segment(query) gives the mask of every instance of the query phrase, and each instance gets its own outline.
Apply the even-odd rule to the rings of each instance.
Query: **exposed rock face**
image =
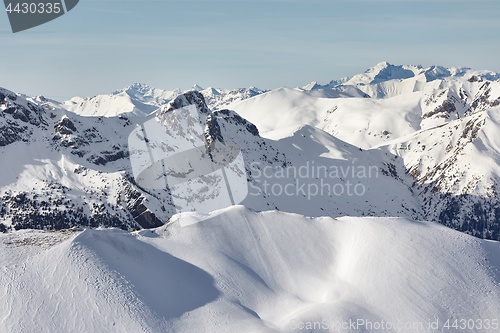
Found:
[[[169,189],[154,190],[142,188],[135,182],[130,166],[127,138],[136,126],[128,117],[122,116],[108,118],[98,117],[82,117],[68,113],[52,105],[45,99],[38,98],[39,105],[5,90],[1,90],[2,110],[0,114],[0,147],[8,146],[17,142],[27,148],[36,143],[40,150],[25,153],[34,155],[32,160],[48,160],[46,176],[34,175],[17,175],[12,187],[0,188],[0,218],[16,229],[28,228],[45,229],[62,229],[80,225],[93,227],[102,226],[129,229],[158,227],[165,223],[176,210]],[[195,107],[200,117],[201,130],[206,129],[207,146],[217,140],[221,142],[225,140],[220,127],[232,126],[231,131],[237,131],[243,135],[259,135],[256,127],[231,111],[218,112],[215,116],[207,107],[203,95],[195,90],[179,96],[159,110],[157,114],[158,120],[173,111],[190,105]]]
[[[196,91],[190,91],[179,96],[165,106],[160,109],[158,116],[160,118],[166,113],[171,112],[174,110],[180,109],[187,106],[192,105],[196,106],[197,109],[200,114],[207,115],[211,112],[208,107],[203,96],[200,92]]]
[[[27,142],[28,138],[32,135],[34,127],[40,127],[44,128],[47,124],[44,120],[43,116],[45,112],[42,108],[33,103],[28,101],[12,92],[2,88],[0,88],[0,146],[6,146],[18,141],[22,141]]]
[[[78,131],[72,121],[69,118],[65,117],[55,126],[55,132],[60,134],[63,135],[70,135]]]
[[[233,111],[229,110],[221,110],[213,113],[208,116],[204,133],[205,133],[205,139],[207,146],[211,145],[213,141],[217,140],[224,143],[224,140],[221,129],[220,122],[224,122],[226,126],[230,126],[234,127],[235,132],[243,134],[241,135],[246,135],[245,131],[254,136],[259,136],[259,132],[256,126],[243,118]]]

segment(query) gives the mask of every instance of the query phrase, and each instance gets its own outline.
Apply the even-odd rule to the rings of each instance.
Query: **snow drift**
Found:
[[[390,323],[395,327],[389,332],[441,332],[447,319],[496,319],[500,305],[500,244],[475,238],[432,223],[393,218],[311,218],[275,211],[257,213],[238,206],[204,216],[185,213],[175,216],[169,225],[156,229],[129,233],[118,230],[88,230],[73,233],[25,231],[0,236],[0,301],[0,332],[226,332],[299,332],[304,325],[317,325],[308,331],[336,331],[333,326],[363,318],[366,324],[350,331],[374,331],[366,323]],[[201,222],[187,227],[179,226],[185,220]],[[427,324],[437,321],[440,329],[429,329]],[[471,329],[466,332],[492,332],[496,330]],[[400,329],[401,325],[413,325],[411,329]]]

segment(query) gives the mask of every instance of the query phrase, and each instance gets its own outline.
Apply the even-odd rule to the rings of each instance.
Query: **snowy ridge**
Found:
[[[500,87],[497,73],[467,69],[446,69],[435,66],[426,69],[418,66],[396,66],[382,63],[358,77],[329,89],[345,87],[361,78],[367,82],[353,86],[380,98],[353,97],[347,98],[329,98],[318,85],[309,86],[310,90],[281,88],[229,106],[255,124],[264,137],[276,139],[292,136],[297,129],[306,124],[319,128],[341,140],[363,149],[386,151],[390,156],[403,158],[393,162],[400,178],[411,188],[419,202],[424,219],[438,221],[456,229],[468,232],[480,237],[499,239],[500,213],[495,209],[500,203],[496,194],[499,190],[500,174],[498,168],[500,151],[493,128],[498,130],[496,117],[500,104]],[[314,91],[320,92],[315,96]],[[386,74],[378,76],[382,72]]]
[[[481,80],[494,81],[500,79],[500,73],[483,70],[479,71],[468,68],[447,68],[440,66],[433,66],[426,68],[421,66],[405,65],[393,65],[387,62],[382,62],[362,73],[349,78],[345,78],[340,80],[334,80],[326,85],[321,85],[315,82],[304,87],[301,89],[310,92],[322,92],[325,98],[330,94],[334,94],[339,91],[360,91],[370,97],[375,98],[385,98],[418,91],[427,91],[439,88],[444,88],[456,81],[477,80]]]
[[[85,116],[102,116],[109,117],[121,115],[143,117],[151,114],[160,107],[167,104],[183,93],[180,89],[169,91],[151,87],[145,84],[139,83],[138,82],[109,94],[96,96],[88,98],[75,97],[58,105],[58,106],[80,115]],[[243,100],[265,92],[255,87],[236,89],[218,89],[210,87],[205,89],[196,84],[192,88],[185,91],[199,91],[205,98],[207,103],[211,109],[220,109],[233,102]]]
[[[249,194],[242,204],[257,211],[275,209],[310,216],[398,216],[412,219],[433,221],[479,237],[500,240],[500,217],[498,192],[500,183],[498,130],[500,102],[500,84],[495,73],[465,69],[445,69],[441,67],[399,66],[382,63],[354,79],[342,79],[331,83],[334,87],[375,88],[385,85],[393,85],[395,94],[386,98],[314,95],[319,88],[312,85],[311,90],[282,88],[267,92],[252,88],[240,90],[234,93],[213,88],[203,89],[199,86],[168,101],[170,95],[146,86],[136,84],[109,96],[150,106],[154,105],[156,111],[149,115],[83,116],[71,112],[57,102],[39,96],[32,98],[2,89],[0,112],[0,145],[2,182],[0,186],[0,217],[4,227],[61,229],[77,225],[92,226],[114,226],[126,229],[158,227],[167,222],[176,211],[169,189],[148,190],[135,183],[130,164],[127,137],[140,122],[163,118],[169,112],[183,106],[194,105],[202,115],[205,146],[215,149],[224,142],[232,142],[241,148],[246,168]],[[423,89],[405,93],[407,84],[412,85],[416,79],[425,80]],[[190,194],[192,202],[201,202],[204,196],[196,191]],[[300,167],[319,172],[296,176]],[[356,185],[361,195],[347,194]],[[185,140],[190,141],[192,130],[187,130]],[[212,187],[222,180],[215,176]],[[109,106],[121,106],[109,99]],[[228,108],[213,107],[220,102]],[[349,84],[362,78],[364,83]],[[283,195],[285,187],[291,195]]]
[[[54,229],[68,228],[76,225],[91,226],[114,226],[126,229],[158,227],[168,221],[175,211],[169,189],[146,190],[134,183],[127,147],[127,138],[136,125],[136,118],[116,117],[87,117],[79,116],[45,103],[40,107],[33,104],[28,104],[40,112],[44,125],[29,125],[29,136],[25,137],[16,130],[23,127],[12,122],[12,115],[3,113],[6,130],[16,134],[2,143],[0,154],[10,157],[11,162],[0,165],[3,174],[0,192],[0,214],[4,224],[19,229],[25,228]],[[278,141],[261,138],[255,126],[230,110],[209,111],[201,93],[192,91],[179,96],[159,110],[157,115],[160,120],[164,114],[187,105],[195,105],[206,118],[206,144],[217,148],[220,142],[228,140],[240,146],[245,159],[251,193],[243,203],[254,210],[277,209],[314,216],[370,215],[379,216],[407,216],[418,219],[422,216],[409,188],[397,176],[391,174],[393,160],[390,155],[377,152],[365,152],[311,126],[302,127],[290,138]],[[311,205],[302,206],[304,186],[321,186],[317,176],[304,178],[293,196],[284,196],[269,190],[269,186],[284,186],[295,183],[294,176],[266,178],[264,170],[279,171],[293,166],[313,168],[336,166],[335,172],[346,171],[345,176],[335,174],[327,181],[331,187],[353,186],[359,181],[353,174],[354,160],[360,161],[363,168],[375,167],[374,177],[365,182],[366,197],[355,197],[336,194],[307,198]],[[195,192],[192,200],[202,200]]]
[[[265,91],[252,86],[248,88],[234,89],[221,89],[211,88],[203,89],[199,92],[204,96],[208,106],[212,109],[216,110],[225,108],[232,103],[250,98],[261,94],[267,91]]]
[[[324,218],[312,219],[280,212],[254,213],[240,206],[214,213],[210,219],[186,228],[178,226],[183,219],[197,219],[197,215],[187,214],[177,215],[168,226],[131,234],[116,230],[87,230],[71,234],[45,233],[30,231],[0,236],[0,261],[4,271],[0,278],[0,299],[9,311],[0,321],[0,330],[7,332],[23,330],[87,332],[107,331],[188,332],[217,329],[222,332],[233,332],[245,325],[245,331],[262,332],[300,332],[298,324],[328,323],[330,331],[336,331],[335,325],[359,319],[374,323],[386,322],[395,325],[414,323],[411,332],[439,332],[428,328],[428,322],[438,320],[441,328],[448,318],[496,318],[500,295],[498,282],[500,249],[497,243],[480,240],[443,227],[437,224],[390,218]],[[376,331],[366,326],[359,326],[355,331]],[[490,330],[471,329],[467,332],[495,332]],[[320,332],[324,327],[315,326],[311,331]],[[406,332],[410,330],[395,328],[392,332]],[[16,257],[4,255],[15,251]]]

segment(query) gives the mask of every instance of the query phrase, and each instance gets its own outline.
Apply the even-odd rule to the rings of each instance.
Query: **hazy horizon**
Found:
[[[62,17],[39,27],[12,35],[5,12],[0,28],[5,65],[0,86],[31,95],[41,94],[60,100],[76,96],[84,97],[108,93],[137,82],[168,90],[177,88],[186,89],[194,85],[233,88],[255,86],[264,89],[301,86],[313,81],[322,83],[359,73],[382,61],[399,64],[441,65],[447,67],[467,67],[500,71],[497,55],[500,50],[499,19],[500,3],[490,0],[468,1],[384,0],[333,1],[315,0],[307,2],[288,0],[252,1],[153,1],[82,0],[76,8]]]

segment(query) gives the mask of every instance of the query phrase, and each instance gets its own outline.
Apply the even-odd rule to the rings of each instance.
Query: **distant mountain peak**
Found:
[[[117,95],[124,92],[145,92],[149,91],[153,88],[147,84],[143,83],[135,82],[123,88],[116,90],[115,91],[110,94],[112,95]]]
[[[432,65],[428,67],[424,67],[421,65],[396,65],[392,64],[387,61],[382,61],[365,71],[350,78],[344,78],[330,81],[327,85],[322,85],[314,81],[297,89],[317,97],[333,98],[342,97],[360,97],[387,98],[396,96],[407,93],[434,89],[444,81],[450,82],[456,79],[460,82],[462,79],[479,81],[480,80],[495,81],[500,80],[500,73],[486,70],[476,70],[466,67],[452,67],[448,68],[440,65]]]
[[[204,90],[204,88],[203,88],[197,84],[194,84],[192,88],[193,90],[200,91]]]
[[[209,87],[203,90],[202,89],[202,94],[203,93],[205,97],[210,96],[216,96],[221,95],[221,92],[217,89],[213,87]]]
[[[388,61],[383,61],[365,71],[363,74],[356,75],[350,80],[346,83],[363,84],[371,84],[397,79],[405,79],[410,78],[415,76],[414,72],[405,66],[397,65],[393,65],[387,62]]]
[[[452,76],[452,74],[450,70],[442,66],[436,66],[434,65],[429,68],[423,71],[427,82],[430,82],[435,80],[444,78]]]
[[[364,72],[368,72],[374,69],[379,69],[386,68],[393,65],[391,64],[387,61],[382,61],[378,63],[373,67],[368,69]]]
[[[308,91],[320,88],[321,87],[318,83],[317,81],[314,81],[302,87],[302,89]]]
[[[103,94],[87,98],[75,97],[63,103],[62,106],[70,111],[86,116],[112,116],[125,113],[129,113],[140,116],[148,115],[160,107],[167,104],[185,92],[194,91],[201,93],[207,101],[208,106],[212,109],[220,109],[230,104],[264,93],[265,91],[252,86],[248,88],[228,89],[217,89],[212,87],[204,88],[196,84],[191,88],[185,91],[178,89],[171,90],[171,91],[153,87],[144,83],[135,82],[130,85],[109,94]]]

